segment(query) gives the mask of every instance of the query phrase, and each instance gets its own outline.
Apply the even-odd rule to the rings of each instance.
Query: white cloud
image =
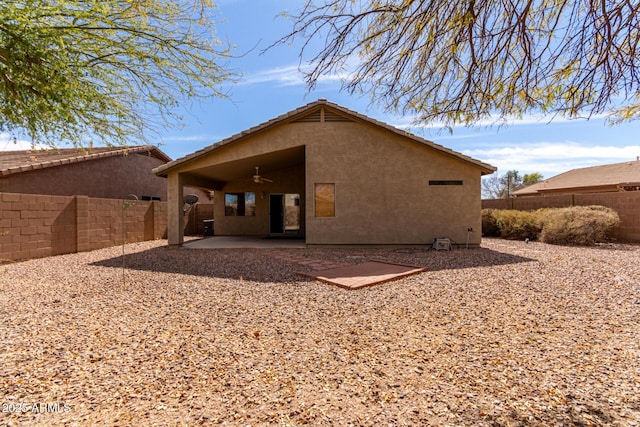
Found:
[[[546,177],[550,177],[568,170],[584,167],[635,160],[640,153],[640,145],[616,146],[606,145],[586,146],[573,141],[557,142],[520,143],[516,146],[491,147],[479,149],[471,149],[463,150],[463,153],[498,167],[498,173],[504,172],[515,169],[523,173],[540,172]]]
[[[0,133],[0,151],[18,151],[36,149],[43,149],[50,148],[39,144],[34,145],[32,142],[20,139],[15,139],[8,133]]]

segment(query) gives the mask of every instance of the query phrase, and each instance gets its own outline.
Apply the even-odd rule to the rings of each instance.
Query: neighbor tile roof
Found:
[[[627,184],[640,185],[640,160],[626,162],[575,169],[574,169],[514,192],[515,196],[529,195],[538,193],[549,192],[556,192],[564,190],[572,190],[593,187],[615,187]]]
[[[150,155],[166,162],[172,159],[156,147],[151,145],[146,146],[116,147],[73,148],[38,150],[8,151],[0,151],[0,176],[4,176],[33,170],[113,156],[148,152]]]
[[[390,131],[408,138],[416,142],[427,146],[468,163],[472,164],[481,169],[483,174],[489,174],[495,172],[496,167],[482,162],[433,142],[419,137],[408,132],[397,128],[344,107],[321,98],[306,105],[293,110],[211,145],[186,156],[163,165],[157,167],[152,171],[157,175],[162,176],[166,176],[168,171],[205,155],[222,147],[232,143],[276,125],[296,120],[323,106],[327,107],[343,114],[349,117],[355,118],[386,129]]]

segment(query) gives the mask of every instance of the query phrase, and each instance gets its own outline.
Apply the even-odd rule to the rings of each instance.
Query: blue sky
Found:
[[[216,99],[193,105],[185,115],[185,127],[179,130],[171,129],[161,132],[160,148],[174,160],[218,141],[320,98],[324,98],[394,126],[409,130],[420,136],[498,167],[499,175],[515,168],[522,173],[540,172],[547,178],[573,168],[633,160],[640,155],[640,121],[612,126],[607,125],[602,117],[589,120],[557,120],[549,123],[548,119],[531,117],[500,127],[455,128],[452,134],[438,127],[417,127],[412,125],[412,118],[385,113],[382,109],[371,106],[368,98],[355,96],[340,91],[340,81],[334,77],[323,78],[312,93],[308,91],[299,72],[299,46],[280,46],[265,53],[261,51],[290,30],[290,22],[280,14],[284,11],[295,12],[302,4],[304,0],[219,0],[216,35],[222,40],[236,46],[235,53],[238,57],[229,61],[228,66],[242,74],[239,83],[225,87],[229,94],[229,99]],[[0,150],[22,148],[8,141],[7,135],[0,135]]]

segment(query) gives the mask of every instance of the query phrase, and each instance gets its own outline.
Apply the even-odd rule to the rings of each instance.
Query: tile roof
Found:
[[[362,114],[321,98],[320,99],[276,117],[195,152],[191,154],[158,167],[153,170],[154,173],[161,176],[166,176],[168,171],[188,162],[201,157],[220,148],[271,127],[298,119],[324,106],[350,117],[381,127],[419,143],[430,147],[451,156],[472,164],[482,169],[484,175],[494,173],[497,168],[428,140],[421,138],[406,131],[397,128]]]
[[[120,146],[112,147],[80,148],[68,148],[37,150],[9,151],[0,151],[0,177],[22,172],[73,163],[120,155],[149,152],[149,155],[169,163],[172,159],[156,147],[151,145],[145,146],[138,146],[124,147]]]
[[[516,196],[528,195],[547,192],[556,192],[570,189],[572,190],[593,187],[615,187],[627,184],[640,185],[640,160],[582,168],[568,171],[533,185],[524,188],[513,193]]]

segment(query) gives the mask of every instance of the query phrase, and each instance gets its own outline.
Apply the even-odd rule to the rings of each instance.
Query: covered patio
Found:
[[[305,146],[298,146],[245,157],[241,154],[232,159],[222,158],[218,162],[216,158],[202,165],[197,165],[189,170],[168,176],[169,223],[180,223],[176,230],[182,230],[184,218],[180,214],[183,203],[185,186],[197,187],[214,192],[215,237],[188,243],[189,247],[287,247],[291,247],[293,241],[283,242],[262,239],[266,237],[297,237],[296,244],[304,246],[305,223],[304,218],[305,182]],[[172,233],[174,229],[169,227],[169,243],[181,245],[185,241],[182,233]]]

